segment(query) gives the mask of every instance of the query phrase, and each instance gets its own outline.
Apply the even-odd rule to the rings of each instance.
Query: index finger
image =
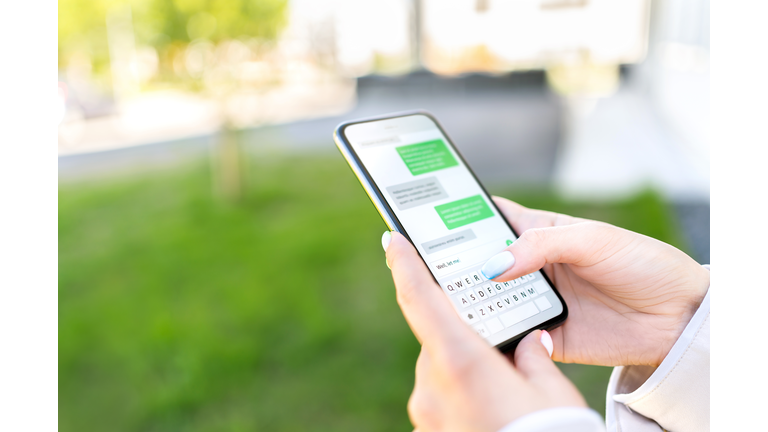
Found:
[[[441,349],[468,343],[482,342],[479,336],[464,323],[455,311],[450,301],[435,282],[431,274],[413,246],[399,233],[393,232],[391,241],[387,249],[387,261],[391,269],[397,292],[397,300],[410,327],[423,346],[430,350]]]

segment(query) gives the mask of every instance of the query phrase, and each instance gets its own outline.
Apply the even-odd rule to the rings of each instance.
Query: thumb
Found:
[[[483,341],[464,323],[454,309],[411,243],[399,233],[393,231],[386,247],[387,262],[391,269],[397,293],[397,301],[411,329],[424,346],[437,350],[468,343],[467,340]]]
[[[547,331],[535,330],[524,337],[517,347],[514,354],[514,361],[516,369],[530,382],[536,386],[547,390],[550,398],[565,406],[586,406],[586,402],[575,387],[554,363],[551,359],[553,348],[552,339]]]
[[[527,376],[550,372],[555,370],[559,371],[550,358],[554,349],[552,339],[548,332],[541,330],[534,330],[523,338],[516,348],[514,354],[514,361],[515,365],[520,372]]]
[[[551,263],[564,263],[582,266],[588,266],[599,262],[606,251],[606,246],[615,243],[616,235],[624,230],[605,223],[592,221],[587,221],[570,225],[528,229],[516,241],[502,252],[488,260],[482,269],[483,274],[490,279],[501,281],[507,281],[538,270]]]
[[[562,406],[587,406],[586,402],[577,389],[560,370],[551,359],[552,351],[552,339],[546,330],[535,330],[528,334],[520,343],[515,351],[515,367],[531,384],[544,390],[555,405]]]

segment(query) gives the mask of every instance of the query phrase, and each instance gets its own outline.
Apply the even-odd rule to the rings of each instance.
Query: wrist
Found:
[[[672,323],[661,339],[659,354],[651,363],[652,366],[659,366],[667,356],[674,345],[677,342],[695,314],[700,307],[708,291],[710,284],[710,273],[708,267],[697,265],[691,270],[691,274],[687,278],[687,289],[683,290],[682,295],[676,302],[676,307],[673,308],[673,318]]]

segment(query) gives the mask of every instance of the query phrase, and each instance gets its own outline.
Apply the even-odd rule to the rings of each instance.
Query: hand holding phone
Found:
[[[656,240],[609,225],[526,208],[503,199],[491,200],[435,120],[426,113],[408,113],[342,124],[335,133],[336,142],[390,230],[396,231],[386,250],[398,294],[398,301],[412,330],[423,346],[416,368],[416,383],[408,409],[417,430],[444,429],[445,425],[471,430],[495,430],[524,415],[550,407],[584,407],[583,399],[547,357],[546,346],[555,360],[602,365],[659,365],[709,290],[709,272],[679,250]],[[519,293],[517,306],[528,304],[512,284],[536,281],[540,275],[550,289],[535,289],[538,298],[545,297],[550,306],[535,305],[537,313],[517,321],[505,317],[501,328],[482,320],[485,330],[465,314],[478,312],[481,295],[478,288],[503,282],[496,296]],[[601,419],[592,410],[570,408],[558,413],[567,415],[569,423],[558,426],[586,425],[588,430],[601,430]],[[502,250],[515,257],[489,281],[477,269]],[[495,350],[509,351],[519,343],[515,355],[507,354],[514,367]],[[574,307],[572,316],[560,327],[567,315],[564,298]],[[348,135],[346,127],[362,124],[367,126]],[[549,283],[548,274],[558,284],[563,296]],[[552,339],[547,343],[547,333],[535,329],[550,328]],[[451,235],[430,241],[436,234],[444,234],[446,229]],[[541,420],[550,411],[527,417]],[[492,314],[485,319],[498,318],[499,308]],[[470,306],[460,302],[462,291]]]
[[[503,198],[495,197],[494,200],[506,218],[522,236],[507,249],[515,258],[515,264],[496,279],[501,280],[512,279],[533,269],[544,267],[567,303],[571,305],[569,317],[562,327],[550,331],[555,345],[553,360],[562,362],[609,366],[642,365],[658,366],[667,355],[706,296],[710,284],[709,271],[683,252],[668,244],[609,224],[546,211],[529,209]]]
[[[498,278],[510,279],[546,264],[547,271],[559,284],[566,299],[576,305],[566,324],[552,331],[552,339],[538,331],[530,332],[515,349],[513,367],[459,322],[410,243],[394,232],[385,247],[397,290],[398,302],[411,328],[423,344],[416,368],[416,384],[407,408],[417,430],[443,430],[450,426],[458,430],[496,430],[525,415],[545,408],[570,407],[564,410],[539,412],[522,420],[529,426],[546,424],[552,428],[604,431],[599,415],[583,408],[583,399],[547,357],[546,347],[560,361],[608,365],[658,365],[678,338],[708,290],[710,273],[679,250],[650,238],[606,224],[528,208],[496,196],[495,201],[505,216],[522,235],[508,250],[516,257],[515,264]]]
[[[545,274],[537,268],[510,281],[495,282],[480,270],[487,260],[502,251],[517,239],[516,233],[504,218],[443,129],[429,113],[416,111],[342,123],[333,134],[336,143],[389,228],[405,236],[414,246],[434,278],[463,320],[489,343],[503,352],[510,351],[528,333],[536,329],[553,329],[564,321],[568,314],[566,305]]]
[[[423,346],[417,362],[415,386],[408,405],[409,414],[415,429],[422,431],[456,430],[496,432],[514,420],[538,410],[561,407],[586,407],[585,401],[574,386],[551,361],[545,342],[551,343],[548,335],[534,330],[519,343],[514,354],[503,355],[488,344],[460,320],[410,243],[398,233],[393,233],[387,248],[387,261],[392,270],[397,292],[398,302],[409,325]],[[601,423],[598,415],[587,412],[586,417],[596,424]]]

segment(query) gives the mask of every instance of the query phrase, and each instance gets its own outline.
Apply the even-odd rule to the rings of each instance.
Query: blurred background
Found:
[[[530,206],[609,222],[672,243],[702,263],[709,263],[709,1],[675,0],[243,0],[60,0],[58,29],[59,155],[59,425],[62,431],[87,430],[410,430],[406,409],[419,347],[399,311],[379,240],[385,226],[332,142],[332,130],[343,120],[420,107],[434,113],[490,192]],[[609,368],[561,364],[594,408],[603,414]]]

